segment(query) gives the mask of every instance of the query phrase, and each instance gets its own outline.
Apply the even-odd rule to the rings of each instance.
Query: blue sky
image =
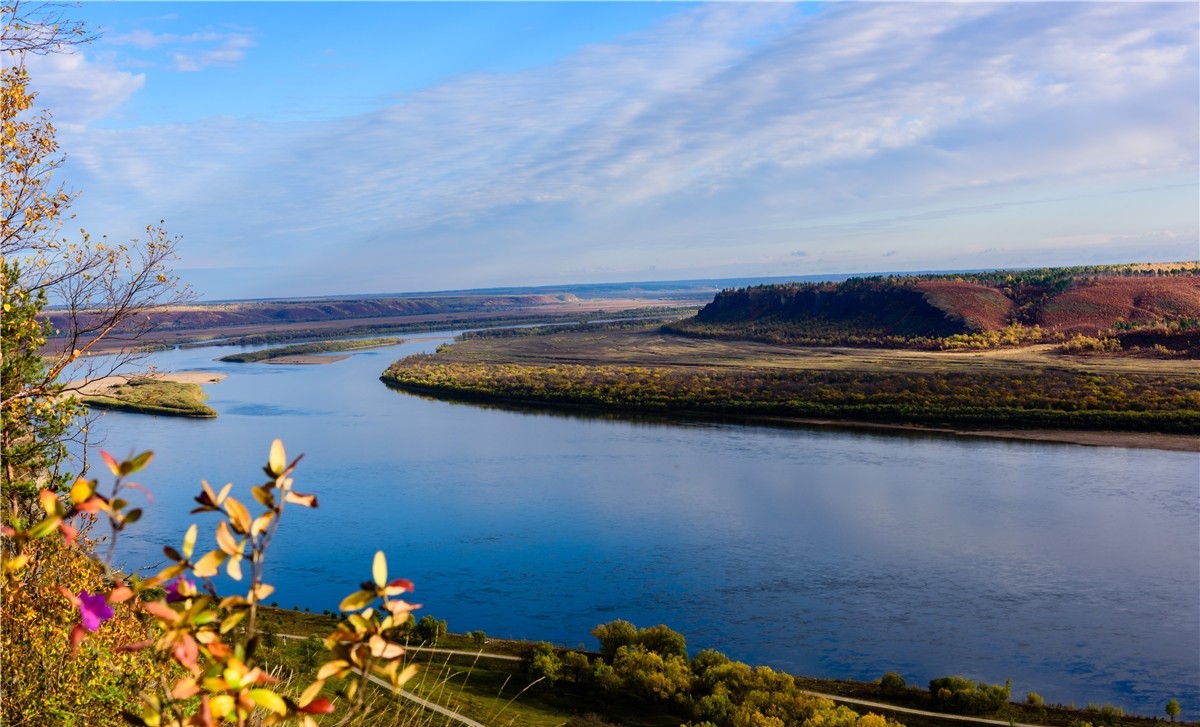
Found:
[[[73,208],[80,226],[121,241],[161,218],[181,238],[178,271],[205,298],[372,293],[584,282],[1055,265],[1198,258],[1200,116],[1200,7],[1195,3],[501,3],[88,2],[68,12],[104,34],[75,52],[28,59],[41,102],[52,110],[68,163],[63,177],[83,194]]]

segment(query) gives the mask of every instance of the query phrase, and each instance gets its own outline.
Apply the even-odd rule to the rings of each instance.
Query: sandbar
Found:
[[[228,374],[215,372],[191,371],[181,372],[160,372],[114,375],[91,380],[82,380],[69,382],[66,386],[66,390],[83,395],[101,395],[104,390],[116,385],[124,384],[133,379],[140,379],[149,378],[162,381],[178,383],[211,384],[227,378]]]
[[[263,360],[257,363],[275,364],[273,365],[286,364],[316,365],[333,363],[349,357],[349,354],[302,354],[298,355],[281,356]]]

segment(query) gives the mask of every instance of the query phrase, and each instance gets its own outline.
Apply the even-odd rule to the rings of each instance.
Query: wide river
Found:
[[[115,456],[151,449],[157,456],[138,481],[152,490],[155,502],[118,548],[126,568],[160,563],[162,545],[178,543],[188,522],[216,520],[187,514],[202,477],[217,486],[230,481],[246,502],[275,436],[303,458],[296,488],[319,495],[319,510],[289,509],[269,559],[278,605],[324,611],[369,578],[372,554],[384,549],[393,575],[413,579],[423,611],[448,620],[450,629],[595,647],[589,631],[617,617],[645,626],[664,623],[686,635],[690,649],[715,648],[741,660],[800,674],[869,680],[894,670],[916,684],[953,673],[992,683],[1012,678],[1014,699],[1036,690],[1049,702],[1114,704],[1136,713],[1161,715],[1168,698],[1179,698],[1186,718],[1200,717],[1200,457],[1190,453],[821,429],[786,429],[707,422],[672,423],[510,411],[434,401],[390,390],[377,377],[391,361],[448,339],[432,333],[397,347],[360,352],[332,365],[223,364],[212,360],[236,349],[204,348],[154,354],[158,369],[222,371],[230,377],[206,388],[218,419],[194,420],[110,413],[92,431]]]

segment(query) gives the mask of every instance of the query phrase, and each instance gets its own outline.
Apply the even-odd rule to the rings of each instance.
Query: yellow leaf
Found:
[[[220,550],[214,550],[203,556],[194,566],[194,572],[197,577],[205,578],[213,576],[217,574],[220,567],[224,562],[228,556]]]
[[[228,694],[219,694],[209,698],[209,706],[214,718],[219,719],[225,719],[235,707],[234,696]]]
[[[230,555],[242,552],[236,540],[230,532],[226,522],[222,521],[217,525],[216,536],[216,540],[221,550]]]
[[[308,686],[301,694],[297,702],[299,706],[303,707],[310,703],[320,692],[324,688],[325,681],[319,679]]]
[[[410,664],[394,679],[393,684],[394,688],[398,690],[401,687],[415,676],[418,670],[418,666],[415,664]]]
[[[268,488],[261,486],[254,486],[251,490],[255,500],[265,507],[273,509],[275,506],[274,494]]]
[[[230,497],[225,499],[224,504],[225,510],[235,531],[241,534],[248,534],[251,526],[251,518],[247,508],[234,498]]]
[[[285,495],[285,501],[305,507],[313,508],[317,508],[317,496],[310,494],[297,493],[288,489]]]
[[[95,489],[93,483],[82,478],[78,478],[72,486],[70,490],[70,498],[72,502],[77,505],[91,497]]]
[[[375,600],[375,594],[370,591],[357,591],[344,599],[339,606],[339,610],[344,612],[355,611],[365,608]]]
[[[247,612],[245,611],[239,611],[234,613],[222,620],[219,628],[220,634],[225,634],[233,628],[246,616]]]
[[[333,676],[340,676],[349,671],[350,664],[345,660],[338,659],[332,660],[323,665],[318,672],[317,677],[318,681],[323,681]]]
[[[268,467],[273,477],[278,477],[283,473],[286,466],[286,455],[283,443],[280,439],[275,439],[272,443],[270,451]]]
[[[273,585],[263,583],[256,586],[250,593],[248,597],[257,602],[260,602],[272,594],[275,589]]]
[[[252,537],[256,537],[266,530],[274,516],[273,512],[268,511],[256,518],[252,524],[250,533]]]
[[[381,551],[377,551],[374,557],[373,566],[373,577],[376,585],[381,588],[385,586],[387,582],[387,567],[385,554]]]
[[[192,524],[186,532],[183,544],[183,554],[185,558],[191,558],[196,540],[197,536],[197,524]]]
[[[236,554],[231,557],[227,565],[227,574],[233,579],[239,581],[242,579],[242,572],[240,564],[242,557],[240,554]]]

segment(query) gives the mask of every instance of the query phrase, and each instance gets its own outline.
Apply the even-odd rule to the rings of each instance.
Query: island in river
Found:
[[[434,354],[413,356],[394,363],[381,377],[388,385],[419,393],[478,401],[596,408],[653,413],[750,418],[780,422],[919,427],[974,434],[1200,451],[1200,378],[1194,361],[1200,351],[1200,280],[1192,263],[1164,267],[1131,266],[854,279],[837,283],[773,285],[723,291],[694,317],[666,324],[521,329],[472,335]]]

